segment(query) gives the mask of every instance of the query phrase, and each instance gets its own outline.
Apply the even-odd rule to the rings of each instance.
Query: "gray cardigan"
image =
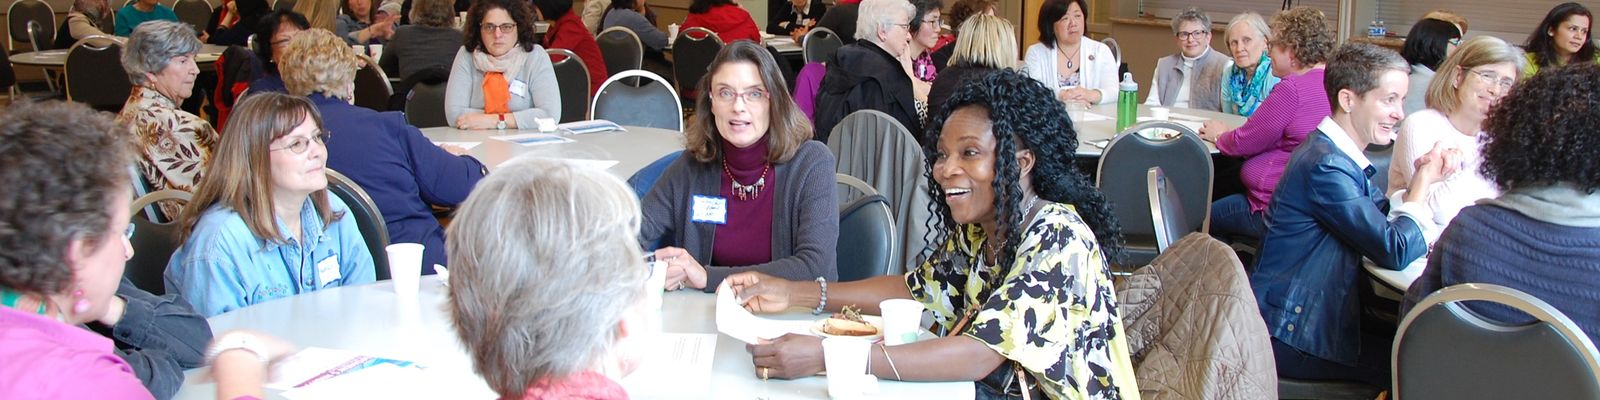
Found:
[[[513,85],[519,80],[527,85],[527,91],[519,93],[512,93],[508,105],[518,127],[531,128],[536,126],[535,118],[547,118],[558,119],[562,112],[559,88],[549,56],[542,46],[535,45],[527,56],[525,63],[516,76],[507,76],[507,82]],[[471,54],[463,46],[456,54],[447,85],[445,99],[445,107],[447,122],[453,125],[459,116],[469,113],[482,113],[484,109],[482,87],[484,74],[474,67]],[[522,51],[521,47],[516,47],[511,51]]]
[[[734,267],[708,265],[712,252],[715,224],[690,222],[691,198],[695,195],[719,196],[723,172],[720,162],[702,163],[685,153],[670,165],[643,200],[641,243],[657,242],[684,248],[707,269],[707,292],[713,292],[723,279],[736,272],[757,271],[785,279],[810,281],[820,276],[832,281],[837,279],[836,256],[839,225],[839,209],[835,186],[834,157],[822,143],[808,140],[788,162],[775,165],[774,205],[772,227],[772,261],[758,265]]]

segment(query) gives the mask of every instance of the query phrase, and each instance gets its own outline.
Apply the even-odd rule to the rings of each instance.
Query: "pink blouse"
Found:
[[[0,306],[0,359],[9,361],[0,363],[0,398],[12,399],[35,398],[68,399],[153,399],[151,395],[124,360],[116,355],[111,340],[88,330],[56,321],[47,317]]]

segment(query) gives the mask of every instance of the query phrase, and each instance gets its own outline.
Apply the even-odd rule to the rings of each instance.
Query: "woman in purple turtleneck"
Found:
[[[833,156],[822,143],[811,141],[812,126],[792,100],[777,65],[766,50],[750,42],[736,42],[721,49],[698,88],[697,111],[685,129],[685,155],[670,165],[644,199],[641,243],[660,243],[663,247],[654,252],[657,259],[668,263],[667,290],[689,287],[712,292],[726,276],[737,272],[756,271],[791,280],[837,279],[835,257],[838,234],[838,214]]]

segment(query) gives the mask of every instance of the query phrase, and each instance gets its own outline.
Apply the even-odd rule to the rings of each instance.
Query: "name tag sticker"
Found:
[[[526,83],[519,79],[513,79],[509,86],[509,90],[510,94],[520,97],[527,97],[528,87]]]
[[[331,283],[342,279],[340,268],[337,255],[330,255],[317,263],[317,269],[318,287],[324,287]]]
[[[725,198],[714,196],[705,196],[695,195],[692,199],[692,208],[691,221],[699,223],[726,224],[727,202]]]

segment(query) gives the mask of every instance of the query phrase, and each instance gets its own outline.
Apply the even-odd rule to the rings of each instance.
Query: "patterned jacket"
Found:
[[[140,151],[138,159],[139,168],[144,177],[155,190],[174,189],[190,192],[194,191],[208,163],[219,136],[210,124],[203,119],[178,108],[176,102],[151,88],[135,86],[116,121],[121,125],[130,127]],[[161,205],[163,213],[170,217],[176,216],[181,209],[181,205],[164,201]]]

